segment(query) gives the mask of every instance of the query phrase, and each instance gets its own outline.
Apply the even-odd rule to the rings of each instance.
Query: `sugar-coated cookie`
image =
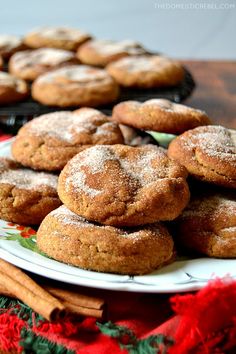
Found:
[[[86,41],[92,37],[89,34],[77,29],[75,29],[64,27],[43,27],[34,30],[27,34],[24,39],[25,44],[32,48],[36,48],[47,47],[63,49],[67,50],[76,51],[79,46]]]
[[[0,57],[1,55],[4,59],[8,59],[12,56],[11,55],[20,50],[22,50],[26,49],[26,47],[23,42],[21,38],[17,36],[11,35],[6,35],[0,34]]]
[[[194,197],[186,208],[177,220],[175,228],[176,232],[176,239],[180,247],[196,251],[211,257],[227,258],[236,257],[236,191],[224,192],[209,191],[211,192],[201,194]]]
[[[87,149],[78,154],[68,162],[59,176],[58,193],[63,203],[71,210],[89,220],[108,225],[119,226],[135,226],[165,220],[171,220],[177,217],[188,203],[189,197],[189,190],[186,182],[187,172],[184,167],[168,158],[164,150],[153,145],[134,147],[123,145],[98,145]]]
[[[109,40],[102,40],[94,39],[89,41],[88,41],[79,47],[77,55],[81,62],[85,64],[104,67],[111,62],[127,56],[136,55],[146,54],[146,51],[139,43],[132,40],[115,41]]]
[[[165,99],[151,99],[142,103],[135,101],[128,101],[122,102],[114,106],[112,114],[112,118],[119,123],[125,124],[132,127],[144,130],[156,131],[173,134],[180,134],[187,130],[203,125],[207,125],[211,123],[210,119],[205,112],[180,104],[175,103]]]
[[[57,185],[58,177],[52,174],[33,171],[22,167],[12,160],[8,159],[0,158],[0,218],[9,221],[21,224],[39,224],[47,214],[58,207],[61,203],[57,194]]]
[[[120,85],[128,87],[147,88],[153,88],[170,86],[174,86],[178,84],[183,80],[184,76],[184,70],[180,63],[174,60],[170,59],[166,57],[155,55],[141,55],[139,56],[131,56],[123,58],[109,64],[106,68],[109,73]]]
[[[118,85],[115,81],[105,70],[83,65],[73,65],[75,66],[70,66],[51,71],[40,76],[35,80],[32,86],[32,95],[34,99],[44,104],[51,106],[67,107],[76,106],[91,106],[89,107],[97,106],[113,102],[118,98],[119,93],[119,89]]]
[[[73,52],[60,49],[52,48],[39,48],[41,49],[29,50],[21,51],[14,54],[11,58],[9,62],[9,71],[14,75],[22,79],[32,81],[36,79],[40,75],[48,71],[64,66],[68,65],[77,64],[78,62]]]
[[[19,131],[15,140],[12,145],[12,154],[17,161],[24,165],[34,169],[54,171],[61,170],[64,166],[74,155],[88,147],[98,144],[112,144],[123,143],[123,137],[121,132],[117,123],[111,121],[103,114],[97,110],[90,108],[82,108],[73,112],[65,111],[49,113],[38,117],[25,124]]]
[[[103,272],[126,274],[143,274],[148,273],[170,262],[173,258],[173,240],[165,227],[158,223],[137,228],[121,229],[110,226],[104,226],[92,223],[72,212],[63,205],[46,216],[41,225],[37,233],[37,245],[39,249],[51,257],[59,261],[86,269]]]
[[[213,126],[209,125],[195,128],[184,133],[173,140],[170,144],[168,150],[168,155],[186,167],[190,174],[195,178],[215,184],[227,187],[236,188],[236,131],[222,126]]]
[[[16,77],[5,72],[0,72],[0,105],[2,105],[12,103],[23,100],[28,97],[29,94],[29,90],[27,84],[24,80],[16,78]]]

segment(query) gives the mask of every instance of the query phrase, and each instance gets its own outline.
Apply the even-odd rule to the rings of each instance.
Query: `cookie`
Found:
[[[162,56],[154,55],[141,55],[139,56],[131,56],[123,58],[109,64],[106,68],[110,75],[121,85],[126,87],[149,88],[154,88],[163,87],[174,86],[180,83],[184,78],[184,70],[180,63],[171,59]]]
[[[49,212],[59,207],[61,203],[57,194],[57,187],[58,177],[48,173],[38,172],[23,168],[12,160],[8,159],[0,158],[0,218],[12,222],[23,224],[39,224]]]
[[[13,35],[0,35],[0,56],[5,59],[9,59],[11,56],[13,54],[18,51],[26,49],[26,47],[23,42],[21,38]]]
[[[4,72],[0,72],[0,105],[2,105],[16,102],[21,101],[28,97],[29,93],[29,90],[27,84],[24,80],[19,79],[15,77],[14,76]]]
[[[162,132],[173,134],[180,134],[187,130],[194,128],[198,126],[211,124],[211,121],[205,112],[180,104],[174,103],[165,99],[151,99],[142,103],[135,101],[130,101],[122,102],[113,107],[112,119],[116,121],[138,129]]]
[[[23,126],[19,131],[15,140],[12,145],[12,153],[15,159],[23,165],[34,169],[54,171],[62,169],[65,165],[74,155],[88,147],[98,144],[112,144],[123,143],[123,137],[118,125],[114,122],[109,121],[107,117],[97,110],[89,108],[82,108],[74,112],[64,111],[46,114],[32,120]]]
[[[43,28],[36,29],[26,35],[24,39],[24,43],[30,47],[33,48],[49,47],[67,50],[76,51],[79,46],[86,41],[92,37],[89,34],[77,29],[75,29],[64,27],[41,27]]]
[[[160,224],[147,225],[142,228],[121,229],[110,226],[103,226],[89,222],[85,219],[72,212],[64,206],[62,206],[51,212],[43,221],[37,233],[37,244],[38,248],[49,256],[59,261],[82,268],[101,272],[125,274],[135,275],[149,273],[169,262],[173,257],[173,240],[165,227]]]
[[[189,190],[186,182],[187,172],[185,168],[168,158],[163,149],[150,145],[135,147],[120,145],[109,146],[105,145],[97,145],[83,151],[70,160],[62,171],[59,177],[58,192],[61,200],[69,209],[91,221],[98,222],[107,225],[120,226],[135,226],[165,220],[171,220],[177,217],[188,203],[189,197]]]
[[[175,228],[177,231],[176,239],[181,247],[196,251],[211,257],[227,258],[236,257],[236,195],[235,191],[218,193],[214,191],[212,191],[194,197],[178,219]]]
[[[184,133],[171,142],[168,149],[168,155],[186,167],[190,174],[195,178],[218,185],[227,187],[236,188],[236,131],[222,126],[211,126],[209,125],[195,128]]]
[[[117,41],[107,40],[101,40],[93,39],[95,40],[87,41],[84,45],[80,46],[77,52],[77,55],[81,62],[85,64],[97,66],[104,67],[111,62],[127,56],[136,55],[147,54],[146,50],[138,43],[134,41],[130,40]]]
[[[148,134],[142,135],[141,136],[140,131],[139,131],[126,125],[120,124],[119,125],[120,129],[124,138],[124,141],[126,145],[137,146],[149,144],[152,144],[157,145],[156,141]]]
[[[51,71],[40,76],[35,80],[32,86],[32,95],[35,100],[50,106],[68,107],[79,106],[87,106],[94,107],[113,102],[118,98],[119,92],[119,88],[117,84],[114,80],[105,70],[83,65],[75,65],[73,66],[66,67]]]
[[[73,52],[68,51],[60,49],[50,48],[41,48],[34,50],[27,50],[18,52],[14,54],[11,58],[9,62],[9,71],[16,76],[22,79],[32,81],[36,79],[40,75],[55,68],[57,68],[68,65],[77,64],[78,62]]]
[[[4,69],[3,68],[3,63],[4,65],[2,57],[0,55],[0,70]]]

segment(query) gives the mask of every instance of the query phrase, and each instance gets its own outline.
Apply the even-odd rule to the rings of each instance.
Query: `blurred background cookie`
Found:
[[[97,145],[81,152],[69,161],[59,176],[58,192],[61,200],[69,209],[89,220],[120,227],[142,225],[164,220],[171,220],[177,217],[189,201],[189,189],[186,181],[187,173],[186,169],[182,166],[168,158],[164,150],[153,145],[134,147],[122,145]]]
[[[19,131],[12,145],[12,154],[16,160],[25,166],[28,166],[34,169],[54,171],[62,169],[65,165],[74,155],[88,147],[98,144],[114,144],[123,143],[123,137],[121,132],[117,123],[110,121],[104,114],[97,110],[89,108],[81,108],[73,113],[65,111],[57,112],[46,114],[34,119],[23,126]]]
[[[155,55],[142,55],[138,56],[131,56],[123,58],[109,64],[106,68],[109,73],[120,85],[128,87],[149,88],[163,87],[174,86],[181,82],[184,77],[184,70],[180,63],[176,61],[166,57]]]
[[[211,257],[227,258],[236,257],[236,195],[235,191],[225,192],[219,190],[217,191],[212,191],[198,194],[193,197],[186,208],[177,220],[175,224],[176,235],[175,239],[178,243],[180,248],[183,248],[204,254]]]
[[[105,70],[83,65],[74,65],[51,71],[38,77],[34,82],[32,86],[32,94],[33,98],[43,104],[62,107],[85,106],[93,107],[113,102],[118,98],[119,93],[119,89],[118,85],[115,81]]]
[[[0,57],[0,70],[4,69],[3,68],[3,60],[1,56]]]
[[[128,101],[122,102],[114,106],[112,114],[112,119],[116,121],[138,129],[156,131],[173,134],[179,134],[184,132],[197,126],[211,124],[211,121],[205,112],[180,104],[177,104],[165,99],[152,99],[141,103],[137,101]]]
[[[26,49],[26,46],[21,38],[17,36],[0,34],[0,56],[5,59],[9,59],[11,56],[13,54],[18,51]]]
[[[24,100],[26,98],[29,96],[29,90],[27,84],[24,80],[20,79],[17,78],[12,75],[5,72],[0,72],[0,105],[8,104]]]
[[[39,75],[51,70],[64,66],[73,64],[77,64],[78,62],[73,52],[60,49],[50,48],[41,48],[34,50],[27,50],[18,52],[14,54],[11,58],[9,62],[9,71],[13,74],[19,78],[26,80],[32,81],[36,79]]]
[[[213,126],[209,125],[195,128],[184,133],[171,142],[168,149],[168,156],[174,159],[186,167],[190,174],[195,178],[226,187],[236,188],[236,131],[220,126]]]
[[[126,274],[143,274],[148,273],[164,265],[173,259],[173,239],[165,227],[160,224],[147,225],[143,227],[125,229],[121,229],[109,226],[103,226],[89,222],[71,211],[63,205],[49,214],[43,221],[37,233],[37,244],[40,250],[44,252],[50,257],[62,262],[83,268],[103,272]]]
[[[57,194],[57,185],[58,177],[52,174],[33,171],[22,167],[12,160],[8,159],[0,158],[0,218],[9,221],[21,224],[40,224],[40,223],[48,213],[57,208],[61,203]]]
[[[86,41],[92,37],[89,34],[77,29],[65,27],[44,27],[33,30],[26,35],[24,39],[24,43],[28,46],[32,48],[37,48],[46,47],[57,48],[67,50],[76,51],[79,46]]]
[[[132,40],[115,41],[109,40],[105,40],[93,39],[80,46],[77,52],[77,55],[81,62],[85,64],[104,67],[111,62],[124,57],[128,56],[145,54],[148,52],[139,43]]]

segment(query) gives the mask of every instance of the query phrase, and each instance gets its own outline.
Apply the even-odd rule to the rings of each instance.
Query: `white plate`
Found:
[[[147,275],[137,276],[119,275],[89,271],[84,270],[55,261],[41,255],[21,246],[17,241],[11,241],[6,239],[7,233],[18,234],[20,233],[15,226],[9,226],[7,222],[0,220],[0,257],[26,270],[49,278],[73,284],[85,286],[112,290],[131,291],[157,293],[190,291],[200,289],[211,279],[218,277],[230,276],[236,278],[236,260],[232,259],[227,260],[208,258],[200,258],[188,260],[179,260],[154,272]],[[11,140],[0,144],[0,156],[10,156],[10,150]]]

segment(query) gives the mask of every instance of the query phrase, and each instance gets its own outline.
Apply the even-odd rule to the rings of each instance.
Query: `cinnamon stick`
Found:
[[[48,320],[51,321],[57,318],[61,315],[65,313],[65,307],[59,300],[55,298],[33,281],[29,276],[24,273],[19,269],[5,261],[0,258],[0,283],[11,293],[17,298],[24,302],[36,312]]]
[[[77,306],[94,309],[98,309],[99,310],[103,308],[104,304],[104,300],[99,298],[88,296],[81,294],[78,293],[74,291],[70,291],[58,288],[54,288],[49,286],[45,286],[45,289],[57,298]]]

